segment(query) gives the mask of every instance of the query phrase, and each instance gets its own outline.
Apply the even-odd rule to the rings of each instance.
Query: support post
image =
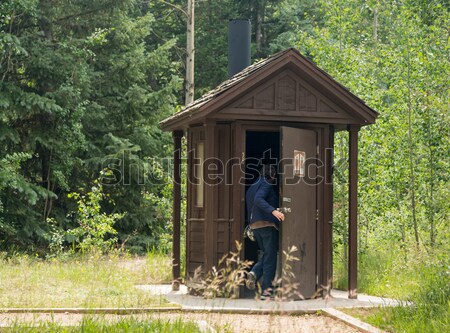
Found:
[[[172,272],[173,276],[172,289],[174,291],[178,291],[180,286],[180,236],[181,214],[181,142],[183,135],[183,131],[174,131],[173,134],[174,149],[173,158],[174,167],[173,188],[173,237]]]
[[[215,151],[215,135],[216,125],[215,121],[207,120],[204,125],[205,131],[205,160],[203,166],[203,170],[204,179],[199,180],[204,182],[204,197],[205,217],[204,242],[205,246],[204,263],[205,273],[209,272],[213,266],[217,266],[217,253],[216,249],[217,245],[217,225],[214,220],[217,215],[217,205],[213,198],[215,198],[216,186],[206,183],[205,180],[209,179],[209,166],[212,162],[212,158],[216,158]]]
[[[325,149],[324,153],[325,161],[325,171],[324,196],[322,227],[322,271],[321,288],[323,288],[322,297],[325,298],[331,297],[333,269],[333,257],[332,259],[333,251],[332,231],[333,215],[333,167],[334,131],[334,126],[329,126],[325,132]]]
[[[348,285],[349,299],[357,299],[357,235],[358,231],[357,226],[358,223],[357,218],[357,207],[358,201],[357,197],[358,183],[358,138],[359,126],[350,125],[348,129],[349,133],[349,241],[348,239],[349,245],[348,280]]]

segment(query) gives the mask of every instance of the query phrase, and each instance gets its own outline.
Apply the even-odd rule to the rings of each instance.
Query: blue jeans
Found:
[[[254,229],[253,231],[259,247],[263,254],[262,258],[255,264],[251,271],[255,274],[257,281],[263,276],[262,287],[263,292],[269,288],[273,288],[272,283],[274,279],[276,271],[277,259],[277,255],[279,244],[279,232],[273,227],[263,227],[265,228]]]

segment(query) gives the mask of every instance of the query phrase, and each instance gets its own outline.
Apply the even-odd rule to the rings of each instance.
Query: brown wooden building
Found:
[[[180,278],[179,259],[180,235],[180,181],[187,181],[186,277],[192,276],[196,268],[201,266],[204,272],[217,265],[220,258],[233,249],[236,240],[243,242],[242,233],[246,223],[245,196],[246,187],[254,180],[255,167],[250,164],[263,160],[278,164],[279,177],[280,205],[288,211],[280,233],[281,249],[285,250],[294,244],[299,250],[296,255],[301,259],[293,267],[303,296],[311,297],[318,288],[326,286],[325,290],[330,287],[332,276],[332,231],[333,211],[332,154],[335,131],[349,130],[349,297],[357,297],[357,180],[358,134],[360,127],[374,123],[378,113],[293,48],[251,65],[179,112],[164,120],[161,125],[164,130],[173,132],[175,149],[174,196],[174,281]],[[181,138],[187,135],[188,163],[188,180],[180,180],[180,160]],[[256,250],[252,244],[247,244],[242,257],[255,260],[257,255]]]

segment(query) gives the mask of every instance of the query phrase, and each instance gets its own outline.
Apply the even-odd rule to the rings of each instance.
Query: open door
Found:
[[[294,275],[289,282],[299,285],[298,290],[304,298],[310,298],[315,294],[317,287],[317,270],[316,266],[317,258],[317,184],[317,131],[286,127],[281,127],[281,152],[282,164],[280,184],[280,204],[285,211],[285,221],[281,223],[281,251],[288,251],[293,245],[299,250],[292,254],[300,260],[290,262],[291,270]],[[288,298],[299,299],[300,297],[287,294]],[[284,265],[286,259],[283,253],[281,264]],[[283,280],[285,287],[288,282]]]

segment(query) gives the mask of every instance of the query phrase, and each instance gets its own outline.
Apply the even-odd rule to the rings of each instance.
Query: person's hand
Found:
[[[273,210],[275,211],[272,211],[272,215],[273,215],[280,221],[284,221],[285,217],[285,215],[281,212],[277,210]]]

